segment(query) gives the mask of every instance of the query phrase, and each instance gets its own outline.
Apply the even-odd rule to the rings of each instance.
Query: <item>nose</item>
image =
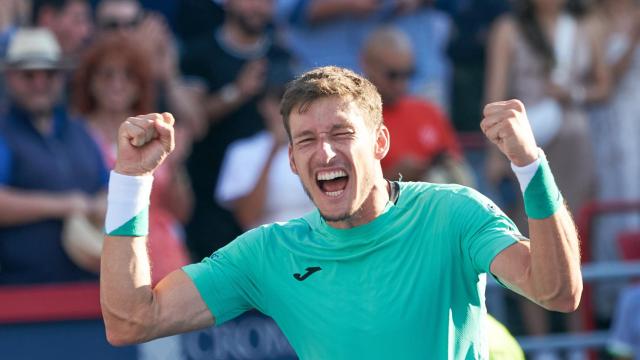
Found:
[[[334,157],[335,159],[336,154],[331,143],[325,139],[319,142],[320,146],[319,155],[320,153],[320,159],[324,164],[328,164]]]
[[[44,71],[36,71],[32,73],[31,84],[35,89],[41,89],[46,88],[46,87],[50,80],[50,76]]]

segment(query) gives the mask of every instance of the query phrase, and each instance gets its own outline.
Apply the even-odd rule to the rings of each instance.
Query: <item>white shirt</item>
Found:
[[[262,171],[267,161],[272,148],[274,139],[268,131],[263,131],[253,136],[233,142],[228,148],[223,161],[219,180],[215,193],[216,200],[223,206],[231,209],[232,202],[250,193],[256,186]],[[290,169],[287,146],[282,145],[274,156],[268,175],[267,192],[263,217],[259,220],[259,224],[264,224],[281,221],[285,221],[299,217],[313,210],[314,206],[304,191],[299,179]]]

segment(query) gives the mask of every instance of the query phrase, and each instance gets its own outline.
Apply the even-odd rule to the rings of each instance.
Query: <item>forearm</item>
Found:
[[[151,329],[153,329],[153,311],[154,297],[151,285],[151,272],[146,247],[146,237],[135,237],[105,236],[101,261],[100,293],[102,312],[109,342],[115,345],[121,345],[140,342],[152,338]]]
[[[58,218],[63,218],[70,211],[70,207],[67,203],[64,195],[44,192],[30,191],[26,191],[9,188],[2,188],[0,191],[0,209],[11,209],[11,211],[0,211],[0,226],[8,226],[19,225],[47,219]]]
[[[234,89],[231,85],[227,85],[215,93],[208,96],[206,99],[204,107],[206,115],[210,123],[215,123],[237,109],[246,102],[246,98],[236,88]],[[232,91],[237,93],[231,94]],[[226,91],[228,94],[224,95]]]
[[[580,269],[580,249],[579,242],[575,227],[570,214],[565,206],[561,206],[556,213],[543,220],[529,219],[530,244],[531,252],[531,296],[542,306],[560,311],[573,311],[578,306],[582,289],[582,281]]]
[[[162,85],[166,92],[166,100],[170,112],[174,113],[181,123],[187,125],[187,128],[191,129],[193,133],[199,133],[204,130],[202,110],[196,100],[195,92],[192,91],[181,82],[178,78],[167,80],[163,85]]]
[[[580,266],[580,250],[577,232],[569,211],[563,201],[559,190],[556,185],[543,152],[539,150],[538,159],[533,163],[523,167],[513,167],[523,190],[525,210],[529,219],[530,246],[528,278],[526,282],[526,291],[529,297],[546,308],[559,311],[573,311],[578,305],[581,297],[582,285]]]

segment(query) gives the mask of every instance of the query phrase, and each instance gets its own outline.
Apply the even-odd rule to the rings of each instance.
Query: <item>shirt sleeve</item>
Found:
[[[615,356],[633,358],[635,350],[634,344],[638,344],[638,333],[635,325],[639,323],[637,314],[640,309],[640,286],[636,286],[624,291],[620,297],[616,309],[610,332],[610,337],[608,341],[607,348],[610,353]]]
[[[461,208],[461,213],[456,215],[458,219],[464,219],[461,223],[461,244],[463,253],[470,261],[476,273],[490,273],[490,266],[495,256],[508,247],[515,243],[520,239],[524,239],[513,222],[489,199],[471,188],[465,188],[466,198]]]
[[[257,249],[263,236],[263,228],[257,228],[242,235],[227,245],[199,263],[188,265],[181,269],[190,277],[213,316],[217,326],[240,315],[246,311],[255,308],[266,313],[262,303],[262,294],[255,274],[260,274],[261,258],[259,249]]]
[[[11,172],[11,162],[12,160],[10,150],[4,139],[0,135],[0,185],[8,185],[10,180]]]

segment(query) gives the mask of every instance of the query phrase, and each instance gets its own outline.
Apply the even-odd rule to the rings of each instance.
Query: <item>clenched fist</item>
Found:
[[[480,125],[482,130],[489,140],[498,146],[500,150],[511,162],[517,166],[524,166],[530,164],[538,158],[538,149],[526,113],[523,103],[515,99],[511,100],[491,103],[486,105],[483,111],[484,118]]]
[[[118,148],[116,162],[114,170],[121,174],[134,176],[145,175],[151,175],[156,168],[161,164],[166,157],[175,148],[174,123],[174,119],[172,115],[168,113],[159,114],[156,113],[127,118],[119,128],[117,143]]]

